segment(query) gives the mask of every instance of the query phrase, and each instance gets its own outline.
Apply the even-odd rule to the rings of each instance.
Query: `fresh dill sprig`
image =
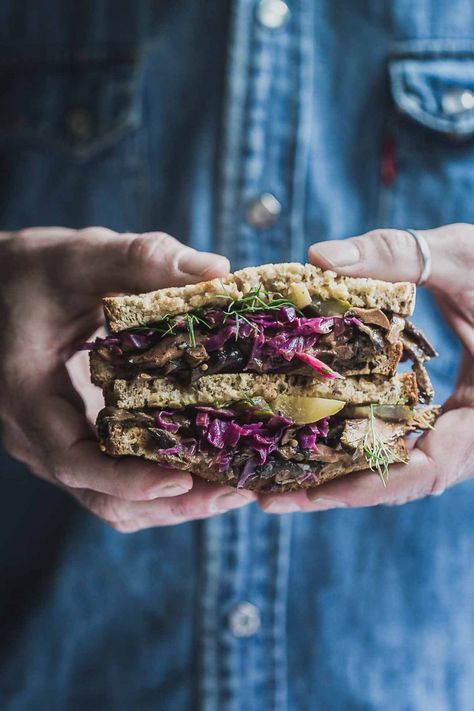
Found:
[[[257,406],[256,405],[256,403],[254,399],[250,396],[248,392],[244,391],[243,391],[242,395],[242,399],[253,407]]]
[[[376,472],[379,476],[384,486],[387,486],[389,475],[389,464],[396,462],[403,462],[404,460],[398,456],[391,445],[383,440],[377,430],[375,419],[375,406],[370,404],[367,427],[367,431],[362,441],[362,451],[366,459],[370,470]]]
[[[285,306],[295,308],[294,303],[284,297],[279,293],[269,293],[261,285],[251,290],[249,293],[238,299],[234,299],[227,294],[221,294],[217,296],[230,298],[230,302],[224,312],[229,318],[237,314],[241,316],[246,313],[252,313],[267,310],[278,310]]]
[[[209,329],[210,327],[208,323],[196,312],[192,312],[185,315],[186,327],[188,332],[190,344],[192,347],[196,347],[195,327],[198,325],[203,325]]]
[[[225,323],[232,319],[235,323],[235,341],[239,338],[241,324],[245,323],[256,332],[260,331],[258,324],[251,321],[246,315],[266,311],[277,311],[284,307],[295,308],[294,304],[279,293],[269,293],[262,286],[258,286],[242,297],[238,299],[233,298],[226,290],[224,284],[221,284],[224,292],[216,297],[228,299],[229,303],[222,309]],[[183,315],[171,316],[166,316],[159,322],[149,327],[138,327],[132,330],[154,330],[163,337],[176,335],[177,330],[181,330],[178,324],[182,326],[183,320],[188,332],[190,345],[195,348],[197,342],[195,329],[199,326],[210,329],[214,327],[205,320],[205,311],[193,311]],[[302,311],[295,309],[300,316]]]

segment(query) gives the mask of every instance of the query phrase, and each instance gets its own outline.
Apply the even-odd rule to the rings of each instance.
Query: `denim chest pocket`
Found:
[[[385,223],[397,226],[416,225],[421,228],[453,222],[474,222],[474,85],[474,42],[451,40],[413,40],[398,47],[389,60],[389,75],[392,103],[388,129],[393,138],[395,167],[393,180],[388,187],[383,204],[382,218]]]
[[[0,141],[9,143],[16,140],[52,151],[59,151],[73,159],[83,161],[95,156],[105,149],[119,142],[128,134],[138,128],[141,122],[141,109],[137,94],[136,63],[131,59],[122,62],[96,61],[89,60],[22,62],[0,61],[0,93],[2,97],[0,108]]]
[[[453,138],[471,138],[474,134],[474,45],[472,53],[436,57],[424,56],[392,59],[389,66],[393,99],[399,111],[404,115],[422,126]]]
[[[391,139],[393,167],[390,180],[381,192],[379,224],[402,229],[406,228],[427,229],[458,222],[474,223],[474,42],[454,40],[413,40],[396,49],[389,60],[389,79],[391,95],[388,129]],[[442,319],[430,294],[422,289],[420,293],[416,321],[441,354],[433,361],[429,370],[438,382],[449,382],[457,369],[459,347],[453,343],[453,336]]]

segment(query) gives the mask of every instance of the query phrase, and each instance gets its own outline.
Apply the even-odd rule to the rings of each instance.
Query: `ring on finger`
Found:
[[[420,275],[416,283],[420,286],[424,284],[429,278],[431,274],[432,265],[431,252],[429,245],[425,238],[421,233],[405,227],[405,231],[411,235],[415,240],[422,264]]]

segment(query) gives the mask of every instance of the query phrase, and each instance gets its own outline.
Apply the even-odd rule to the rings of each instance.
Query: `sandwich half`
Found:
[[[330,479],[371,466],[385,481],[389,463],[407,460],[406,433],[433,425],[438,409],[415,407],[430,402],[434,394],[423,362],[435,355],[433,348],[407,318],[414,309],[415,285],[342,277],[311,265],[279,264],[245,269],[223,279],[145,294],[106,298],[104,308],[110,335],[89,345],[92,380],[103,388],[107,408],[99,415],[98,430],[102,449],[113,456],[134,455],[190,471],[209,480],[260,491],[287,491],[314,486]],[[413,372],[395,373],[400,360],[412,360]]]

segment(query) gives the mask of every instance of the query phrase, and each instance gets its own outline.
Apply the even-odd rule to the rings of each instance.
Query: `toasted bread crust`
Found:
[[[311,296],[316,295],[323,299],[337,298],[349,301],[353,306],[384,309],[405,316],[413,312],[415,300],[415,285],[407,282],[391,283],[373,279],[339,276],[331,271],[324,271],[310,264],[284,263],[249,267],[223,278],[180,287],[172,287],[144,294],[105,298],[103,302],[106,319],[110,329],[114,332],[156,322],[168,315],[182,314],[206,306],[226,303],[223,293],[233,299],[241,298],[259,286],[269,293],[277,292],[288,298],[290,286],[295,283],[304,282]]]

